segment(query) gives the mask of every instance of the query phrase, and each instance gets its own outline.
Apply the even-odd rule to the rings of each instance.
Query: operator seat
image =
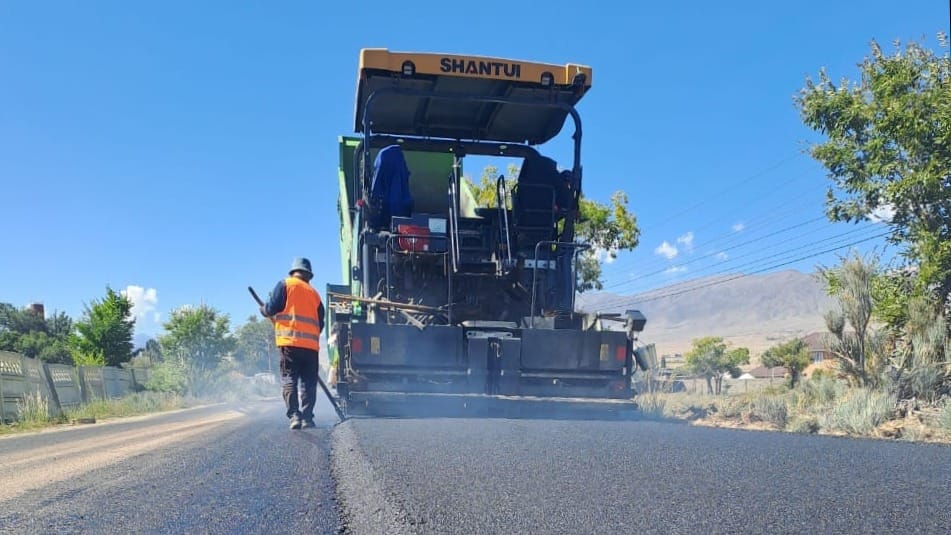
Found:
[[[525,228],[552,228],[555,223],[555,213],[556,195],[561,178],[555,161],[550,158],[542,156],[532,156],[525,159],[519,173],[513,199],[513,207],[515,226]]]
[[[370,199],[369,223],[374,229],[388,228],[392,217],[409,217],[413,211],[414,203],[409,186],[409,180],[410,172],[402,148],[398,145],[391,145],[384,148],[378,153],[374,162],[374,171],[371,184]]]

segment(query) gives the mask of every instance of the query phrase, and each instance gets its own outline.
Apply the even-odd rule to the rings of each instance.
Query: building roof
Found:
[[[829,351],[828,345],[826,344],[825,340],[831,333],[823,332],[812,332],[801,339],[806,345],[810,352],[821,351]]]
[[[782,366],[772,367],[760,366],[746,372],[756,378],[783,378],[788,372],[787,368]]]

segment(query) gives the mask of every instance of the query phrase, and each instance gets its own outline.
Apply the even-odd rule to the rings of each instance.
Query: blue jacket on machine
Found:
[[[410,216],[413,208],[413,201],[408,184],[410,172],[400,145],[390,145],[381,150],[376,156],[370,194],[370,203],[372,208],[370,218],[370,224],[378,229],[388,226],[390,221],[393,216],[405,217]]]

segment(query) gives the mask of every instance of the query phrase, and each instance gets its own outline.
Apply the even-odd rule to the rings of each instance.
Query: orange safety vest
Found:
[[[321,300],[317,291],[306,282],[295,277],[289,277],[285,279],[286,291],[286,304],[284,309],[273,317],[275,330],[276,343],[277,347],[288,346],[307,348],[319,351],[319,345],[320,327],[317,315]]]

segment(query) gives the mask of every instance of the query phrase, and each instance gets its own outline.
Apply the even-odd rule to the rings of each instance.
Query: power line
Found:
[[[665,293],[647,298],[634,298],[622,301],[610,306],[629,306],[658,300],[664,298],[677,296],[704,288],[721,284],[781,267],[848,247],[852,246],[888,235],[891,232],[884,232],[863,239],[854,241],[847,244],[831,248],[815,253],[807,255],[788,261],[776,264],[757,270],[747,273],[732,276],[674,292]]]
[[[782,220],[787,215],[804,211],[802,208],[809,202],[792,205],[786,200],[775,206],[767,208],[764,214],[746,220],[745,226],[759,227],[765,223]],[[707,246],[727,238],[734,238],[739,236],[739,231],[731,231],[720,234],[709,240],[699,243],[693,247],[696,248]],[[726,217],[719,217],[697,227],[698,228],[709,228],[713,223],[726,219]],[[628,267],[636,264],[643,268],[645,264],[636,262],[631,264],[624,263],[617,266],[622,267]],[[652,262],[648,265],[652,266],[663,264],[662,260],[651,258]],[[786,182],[787,185],[796,182],[794,180]],[[797,179],[802,178],[807,175],[800,175]],[[780,208],[786,208],[785,210],[777,211]],[[777,193],[778,189],[772,192]]]
[[[681,215],[689,212],[713,199],[721,196],[729,191],[747,183],[755,179],[767,174],[802,155],[799,152],[782,160],[761,171],[755,173],[729,186],[721,188],[718,193],[704,199],[680,211],[670,215],[666,218],[655,224],[656,227]]]
[[[811,241],[810,243],[802,247],[799,246],[766,256],[754,259],[736,266],[732,269],[743,269],[762,262],[762,261],[779,256],[788,255],[790,252],[812,250],[818,244],[856,235],[871,230],[877,230],[875,224],[870,224],[863,227],[854,229],[818,240]],[[711,256],[717,256],[723,251],[697,258],[689,262],[672,266],[663,270],[650,273],[634,277],[630,279],[606,286],[604,288],[617,288],[647,277],[667,272],[671,269],[675,269]],[[738,260],[752,256],[756,254],[770,249],[771,247],[766,248],[756,252],[752,252],[722,260],[721,261],[705,267],[701,269],[701,272],[724,264],[734,263]]]
[[[814,242],[811,247],[790,249],[764,257],[709,275],[710,276],[722,275],[740,270],[749,269],[761,265],[767,260],[778,257],[785,257],[784,260],[791,254],[815,251],[817,249],[816,245],[822,241],[827,241],[840,238],[847,235],[869,230],[869,227],[855,231],[846,232],[841,235]],[[690,284],[700,282],[695,278],[691,280],[685,280],[679,283],[657,290],[653,290],[639,294],[645,297],[649,296],[661,291],[661,295],[671,292],[676,288],[680,288],[686,286],[686,289],[693,289]],[[601,305],[606,306],[623,302],[632,298],[633,297],[619,297],[613,300],[606,301]],[[847,247],[853,245],[840,240],[833,249]],[[870,236],[866,234],[861,236],[863,242],[865,238],[873,239],[879,236]],[[825,254],[825,251],[818,251],[817,255]],[[704,287],[703,283],[696,287]],[[772,267],[768,267],[765,269],[772,269]],[[799,260],[791,260],[794,262]]]
[[[825,216],[820,216],[773,232],[720,250],[720,251],[701,256],[687,262],[680,264],[674,267],[680,267],[685,266],[721,253],[754,243],[773,236],[811,224],[817,221],[825,219]],[[613,285],[605,286],[605,288],[610,288],[615,287],[632,282],[667,271],[671,267],[667,267],[644,275],[640,275],[622,282]]]

